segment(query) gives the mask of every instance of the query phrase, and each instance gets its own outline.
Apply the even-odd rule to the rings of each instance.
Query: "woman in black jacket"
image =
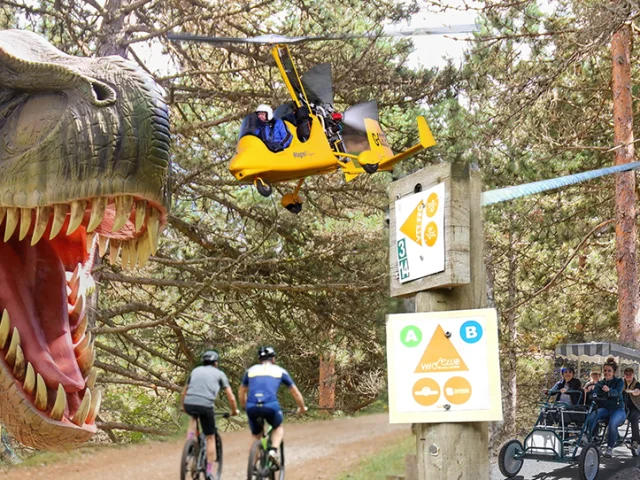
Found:
[[[582,403],[582,388],[580,380],[574,377],[575,371],[573,367],[562,367],[562,374],[563,378],[554,385],[551,390],[546,391],[550,394],[555,397],[554,401],[568,404],[574,406],[578,405]],[[584,415],[580,414],[575,414],[566,412],[564,416],[564,424],[573,422],[580,426],[584,423]],[[560,423],[560,416],[558,411],[549,411],[546,417],[546,424],[551,425],[556,423]]]

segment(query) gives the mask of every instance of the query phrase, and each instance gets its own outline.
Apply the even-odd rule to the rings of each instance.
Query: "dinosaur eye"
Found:
[[[115,103],[116,99],[116,93],[113,88],[106,84],[102,82],[92,79],[90,84],[91,84],[92,91],[97,105],[109,105]]]

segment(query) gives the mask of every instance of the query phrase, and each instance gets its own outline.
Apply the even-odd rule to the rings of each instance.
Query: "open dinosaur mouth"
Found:
[[[56,436],[55,428],[63,429],[66,437],[69,428],[95,433],[95,420],[100,407],[101,392],[95,389],[96,372],[93,366],[95,355],[91,335],[87,330],[86,299],[94,287],[91,271],[96,254],[104,255],[109,247],[112,264],[121,253],[123,267],[144,265],[157,248],[159,228],[165,210],[144,200],[125,195],[114,197],[102,197],[37,208],[0,207],[0,388],[8,398],[50,424],[49,435]],[[9,397],[7,386],[15,392]]]

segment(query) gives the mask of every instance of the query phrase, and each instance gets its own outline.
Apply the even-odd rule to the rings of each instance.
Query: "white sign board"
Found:
[[[398,314],[387,316],[387,351],[390,423],[423,423],[497,421],[502,420],[502,406],[500,386],[497,315],[495,309],[479,309],[426,313]]]
[[[441,183],[426,190],[401,198],[395,202],[396,226],[396,245],[397,249],[399,280],[401,284],[436,273],[444,271],[445,266],[444,223],[445,184]]]

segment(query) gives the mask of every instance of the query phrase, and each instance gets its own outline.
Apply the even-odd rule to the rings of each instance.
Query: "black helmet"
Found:
[[[270,346],[263,346],[259,348],[258,353],[258,359],[261,361],[276,357],[276,353],[274,348]]]
[[[218,362],[219,358],[219,354],[215,351],[211,350],[212,351],[206,351],[202,356],[202,361],[203,365],[212,365],[217,362]]]

